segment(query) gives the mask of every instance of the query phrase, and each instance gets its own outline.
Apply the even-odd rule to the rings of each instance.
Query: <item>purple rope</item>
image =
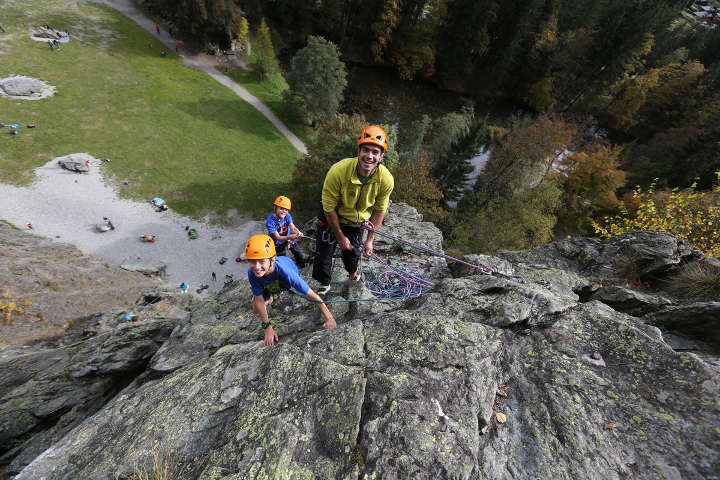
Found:
[[[466,261],[444,254],[444,253],[427,248],[402,239],[398,237],[380,232],[376,230],[370,221],[364,221],[362,227],[376,234],[383,236],[425,252],[431,253],[437,256],[460,263],[464,264],[484,274],[490,274],[494,271],[490,267],[472,264]]]

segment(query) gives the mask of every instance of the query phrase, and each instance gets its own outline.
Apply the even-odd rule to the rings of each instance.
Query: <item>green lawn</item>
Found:
[[[244,72],[234,69],[226,67],[221,67],[220,70],[246,89],[253,95],[258,98],[273,111],[273,112],[299,139],[303,141],[306,145],[311,142],[311,129],[300,124],[295,119],[285,108],[283,103],[282,92],[289,87],[280,73],[276,74],[263,81],[259,80],[258,75],[254,72]]]
[[[16,184],[32,182],[33,170],[55,157],[72,153],[87,152],[98,158],[109,158],[110,181],[117,185],[122,195],[140,199],[162,196],[178,212],[195,216],[210,214],[216,219],[231,208],[248,215],[266,212],[277,194],[284,193],[299,154],[283,136],[257,111],[207,75],[181,66],[181,59],[172,53],[162,59],[158,40],[115,10],[100,4],[74,3],[62,0],[37,2],[18,0],[4,6],[2,23],[8,33],[0,35],[0,79],[14,74],[36,77],[57,87],[57,93],[49,99],[28,101],[0,97],[0,123],[21,123],[20,135],[10,136],[7,129],[0,129],[0,180]],[[70,29],[71,41],[59,51],[51,51],[48,44],[31,40],[27,34],[30,27],[45,23],[61,30]],[[37,129],[24,129],[26,123],[37,123]]]

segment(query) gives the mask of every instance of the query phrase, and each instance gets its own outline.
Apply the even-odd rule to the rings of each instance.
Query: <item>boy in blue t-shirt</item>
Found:
[[[282,291],[293,288],[311,300],[315,302],[325,319],[324,328],[331,329],[336,327],[336,323],[331,313],[320,296],[315,293],[301,277],[297,267],[288,257],[277,257],[273,240],[267,235],[254,235],[246,242],[245,255],[249,262],[248,277],[253,293],[253,312],[260,317],[262,326],[265,331],[264,344],[271,347],[279,337],[272,327],[268,317],[267,306],[273,302],[274,296]]]
[[[305,256],[299,246],[294,240],[303,236],[294,224],[292,217],[289,212],[291,208],[291,201],[288,197],[282,196],[278,196],[274,203],[274,209],[273,213],[269,215],[266,221],[266,227],[268,231],[268,235],[274,239],[276,254],[280,256],[286,256],[286,246],[290,244],[290,250],[293,254],[295,261],[300,268],[304,268],[306,263]]]

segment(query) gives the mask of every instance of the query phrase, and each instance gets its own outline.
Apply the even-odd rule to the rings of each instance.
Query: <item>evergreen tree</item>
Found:
[[[431,131],[426,135],[424,151],[432,164],[432,174],[442,192],[445,201],[455,201],[459,200],[467,184],[468,176],[473,170],[470,160],[479,153],[480,149],[489,139],[489,131],[486,119],[476,117],[472,109],[467,108],[458,113],[451,113],[437,119],[433,123]]]
[[[307,46],[298,52],[292,61],[292,69],[286,78],[290,87],[285,96],[285,100],[289,106],[306,118],[302,119],[310,122],[323,121],[335,115],[343,98],[343,92],[347,83],[345,66],[340,59],[339,51],[335,45],[321,37],[311,36],[308,40]]]
[[[262,80],[275,72],[279,71],[279,67],[272,42],[270,30],[264,18],[261,21],[255,36],[253,47],[255,62],[253,66],[255,70],[259,75]]]

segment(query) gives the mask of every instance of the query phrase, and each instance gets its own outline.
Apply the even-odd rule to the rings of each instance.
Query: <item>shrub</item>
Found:
[[[719,183],[711,192],[697,192],[695,183],[685,190],[674,189],[670,191],[656,192],[655,188],[658,178],[645,193],[639,185],[632,194],[632,202],[621,203],[620,214],[613,217],[605,217],[593,224],[596,233],[607,238],[623,233],[640,230],[663,230],[683,239],[709,256],[720,257],[720,172],[716,172]],[[635,203],[636,207],[631,210],[627,209],[627,203]]]
[[[707,264],[700,262],[693,262],[684,265],[678,274],[668,281],[668,290],[681,297],[700,300],[716,300],[720,298],[720,271]]]
[[[143,468],[136,464],[133,475],[130,478],[130,480],[172,480],[176,477],[175,470],[175,463],[169,452],[165,449],[160,447],[158,439],[153,442],[151,466]]]

